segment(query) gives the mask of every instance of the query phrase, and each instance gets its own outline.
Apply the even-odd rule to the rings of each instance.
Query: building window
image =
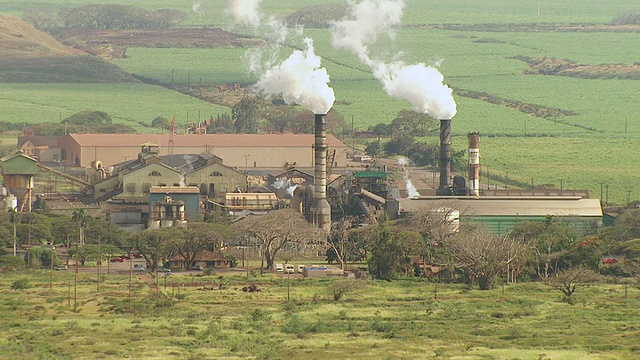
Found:
[[[210,175],[211,176],[219,177],[223,176],[222,173],[221,173],[217,171],[213,171]]]
[[[160,173],[157,171],[153,171],[149,173],[148,176],[162,176],[161,173]]]

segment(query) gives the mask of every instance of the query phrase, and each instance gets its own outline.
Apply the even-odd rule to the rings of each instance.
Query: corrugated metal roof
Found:
[[[207,145],[214,147],[259,147],[270,146],[293,147],[302,147],[311,146],[315,143],[314,134],[203,134],[199,135],[185,134],[175,134],[173,137],[173,143],[175,147],[203,147]],[[172,134],[69,134],[69,136],[81,146],[116,147],[121,147],[140,146],[145,143],[152,142],[162,147],[168,146]],[[327,134],[327,142],[329,147],[345,147],[347,146],[331,134]]]
[[[437,207],[446,206],[460,211],[461,216],[543,216],[547,215],[569,217],[602,217],[603,213],[598,199],[585,199],[577,197],[559,197],[549,198],[541,197],[537,198],[529,197],[498,198],[484,197],[473,198],[455,197],[446,200],[441,197],[415,199],[400,199],[400,205],[401,211],[412,212],[423,208],[428,209]]]
[[[155,194],[173,194],[186,193],[188,194],[199,193],[198,187],[192,186],[151,186],[150,193]]]

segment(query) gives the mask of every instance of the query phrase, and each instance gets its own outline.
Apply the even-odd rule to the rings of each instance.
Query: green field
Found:
[[[177,93],[160,86],[153,86],[140,83],[86,84],[20,84],[6,83],[0,85],[0,107],[13,110],[0,115],[0,121],[15,122],[57,122],[81,110],[96,110],[103,111],[111,115],[115,122],[127,124],[141,131],[145,131],[141,123],[149,127],[154,117],[161,116],[170,119],[176,114],[178,125],[186,125],[187,121],[197,120],[199,115],[203,119],[211,115],[230,111],[225,107],[208,103],[195,98]]]
[[[607,24],[622,13],[639,9],[638,1],[628,0],[574,2],[566,0],[471,1],[432,1],[410,0],[405,2],[403,25],[392,40],[383,36],[371,49],[373,55],[388,59],[401,59],[408,63],[439,63],[447,84],[454,88],[458,111],[453,123],[454,145],[460,149],[466,147],[465,133],[476,130],[482,135],[481,165],[522,182],[558,184],[561,178],[569,188],[588,188],[594,196],[599,196],[601,184],[609,184],[609,203],[623,204],[640,197],[640,184],[634,181],[639,155],[632,149],[640,134],[637,108],[640,80],[594,79],[523,74],[529,64],[513,58],[517,56],[567,59],[581,65],[621,64],[632,65],[640,60],[640,38],[637,27],[615,32],[598,29],[590,31],[561,31],[555,25],[587,26]],[[116,119],[140,129],[154,117],[178,115],[179,122],[194,119],[230,110],[154,86],[136,85],[31,84],[27,85],[0,83],[0,102],[9,121],[56,121],[75,112],[87,109],[107,111]],[[127,48],[126,57],[112,62],[127,72],[165,84],[209,85],[219,83],[251,83],[257,76],[248,73],[243,57],[247,49],[235,48],[191,49],[143,48]],[[363,129],[380,122],[390,122],[398,111],[409,108],[408,102],[389,98],[367,68],[352,53],[331,48],[329,29],[309,29],[303,35],[313,38],[315,47],[331,77],[330,85],[336,92],[335,109],[357,128]],[[217,26],[249,35],[264,36],[264,31],[232,26],[230,16],[224,12],[228,0],[201,1],[200,13],[193,12],[193,1],[169,0],[162,2],[143,0],[135,4],[149,9],[172,8],[184,11],[189,17],[184,26]],[[469,91],[485,93],[502,99],[574,114],[537,117],[503,105],[497,105],[463,96]],[[303,7],[346,3],[342,1],[307,0],[292,2],[263,0],[260,7],[265,16],[285,16]],[[20,2],[0,0],[0,13],[20,14],[27,6]],[[69,1],[31,1],[29,5],[75,6],[101,2],[81,0]],[[301,38],[293,38],[278,54],[281,60],[302,44]]]
[[[0,280],[0,358],[93,359],[107,358],[202,359],[226,358],[233,359],[416,359],[637,359],[640,322],[640,293],[636,287],[629,287],[627,297],[623,285],[602,285],[578,290],[576,306],[561,302],[561,293],[539,283],[516,284],[488,291],[473,290],[464,285],[452,284],[436,284],[418,280],[368,281],[363,289],[347,295],[338,302],[332,300],[328,292],[332,279],[291,279],[287,302],[287,280],[270,275],[260,277],[171,275],[166,282],[161,277],[156,291],[153,279],[146,275],[135,274],[130,298],[127,275],[106,275],[98,292],[94,274],[80,273],[75,303],[72,270],[54,273],[53,288],[50,292],[48,271],[3,274]],[[13,281],[26,278],[33,287],[25,290],[10,290]],[[242,292],[240,288],[254,284],[262,291],[253,293]]]

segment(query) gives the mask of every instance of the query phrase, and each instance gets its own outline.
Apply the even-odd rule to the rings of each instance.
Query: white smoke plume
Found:
[[[304,51],[294,51],[288,59],[266,71],[255,85],[255,88],[269,95],[282,94],[284,101],[288,104],[298,104],[315,114],[326,114],[331,108],[335,100],[334,90],[328,86],[329,76],[325,68],[321,68],[321,58],[314,53],[313,40],[305,37],[304,41],[308,48]]]
[[[385,92],[390,96],[395,98],[407,100],[412,106],[415,112],[429,114],[432,118],[441,120],[446,119],[450,119],[457,113],[456,104],[452,95],[452,89],[443,83],[444,77],[436,68],[423,64],[405,65],[402,61],[389,64],[378,64],[373,70],[374,76],[382,82]]]
[[[401,24],[402,11],[404,7],[404,0],[367,0],[360,3],[350,0],[349,5],[350,13],[343,20],[331,23],[332,35],[332,43],[334,47],[347,49],[358,55],[362,62],[370,66],[374,65],[369,56],[369,52],[368,45],[375,43],[381,34],[386,34],[394,38],[394,26]]]
[[[399,165],[402,167],[403,173],[403,180],[405,181],[407,193],[407,198],[412,198],[417,196],[421,196],[417,189],[413,184],[410,178],[409,177],[409,173],[407,167],[408,163],[408,159],[407,159],[403,157],[399,157],[397,160]]]
[[[245,25],[249,26],[258,27],[261,21],[262,15],[259,11],[259,5],[262,0],[230,0],[227,10],[231,15],[235,22]]]
[[[383,34],[394,35],[393,28],[400,24],[404,5],[403,0],[366,0],[359,3],[349,0],[349,13],[343,20],[332,23],[332,43],[334,47],[347,49],[355,53],[363,63],[369,65],[372,69],[373,74],[383,85],[385,92],[392,97],[409,101],[414,111],[427,114],[436,119],[451,119],[457,112],[456,105],[452,95],[452,89],[443,83],[444,77],[436,68],[439,64],[432,66],[426,66],[425,64],[407,65],[402,62],[385,63],[381,60],[371,58],[369,46],[377,41],[379,36]]]
[[[192,11],[197,14],[200,15],[201,15],[201,3],[199,2],[197,2],[192,5]]]

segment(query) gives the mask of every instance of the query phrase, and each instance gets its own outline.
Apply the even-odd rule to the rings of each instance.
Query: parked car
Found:
[[[282,272],[284,271],[284,267],[283,264],[277,264],[273,265],[275,266],[275,271],[278,272]]]
[[[133,269],[131,270],[136,271],[145,271],[145,269],[144,265],[140,264],[134,264]]]
[[[302,272],[303,274],[306,267],[304,264],[298,264],[297,267],[297,272],[302,274]]]
[[[110,262],[124,262],[126,259],[122,257],[114,257],[110,259]]]
[[[292,264],[286,264],[285,267],[285,272],[290,274],[295,273],[295,266]]]
[[[156,271],[159,272],[163,272],[167,273],[171,272],[171,270],[164,267],[157,267]]]
[[[191,268],[191,270],[201,271],[203,270],[203,266],[199,265],[193,265]]]
[[[61,271],[66,270],[69,268],[65,265],[61,265],[57,266],[54,266],[53,269],[57,271]]]

